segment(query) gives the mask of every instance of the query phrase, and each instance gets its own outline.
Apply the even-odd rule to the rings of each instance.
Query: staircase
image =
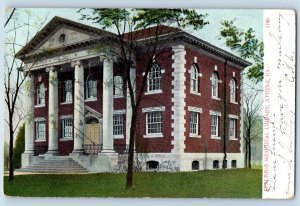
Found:
[[[53,173],[57,174],[62,173],[60,174],[81,173],[87,173],[88,171],[76,162],[69,157],[67,156],[52,156],[54,157],[49,157],[46,159],[41,160],[38,162],[24,168],[17,170],[17,172],[21,172],[40,173]]]

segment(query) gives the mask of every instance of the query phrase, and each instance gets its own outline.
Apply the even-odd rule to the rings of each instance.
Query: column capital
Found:
[[[71,61],[71,67],[74,68],[77,66],[78,67],[82,67],[83,66],[83,62],[79,60],[75,61]]]
[[[46,72],[49,73],[50,71],[53,72],[59,71],[57,70],[59,69],[58,66],[51,66],[46,68]]]
[[[114,62],[112,61],[117,61],[117,57],[114,55],[110,53],[101,53],[100,56],[100,60],[101,62],[105,60],[111,61]]]

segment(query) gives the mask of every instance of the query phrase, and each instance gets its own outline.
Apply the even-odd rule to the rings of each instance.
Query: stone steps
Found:
[[[52,157],[49,157],[31,165],[20,169],[15,171],[21,172],[42,173],[87,173],[88,171],[76,162],[69,157],[67,156],[56,156]]]

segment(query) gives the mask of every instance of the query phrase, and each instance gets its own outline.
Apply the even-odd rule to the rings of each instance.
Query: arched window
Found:
[[[115,96],[122,97],[123,97],[123,78],[120,76],[115,76],[114,79],[114,89],[113,91]]]
[[[97,81],[93,74],[92,76],[91,74],[87,77],[86,92],[86,98],[89,99],[96,99],[97,97]]]
[[[192,164],[192,170],[199,170],[199,161],[193,161]]]
[[[219,167],[219,161],[218,160],[214,160],[213,163],[213,169],[218,169]]]
[[[72,80],[66,80],[68,81],[64,81],[63,84],[63,90],[62,94],[63,98],[63,102],[72,102],[73,95],[72,94]]]
[[[191,67],[191,84],[190,82],[191,86],[190,91],[193,92],[198,92],[198,70],[196,66],[196,65],[193,64]]]
[[[147,83],[148,92],[149,91],[154,91],[161,90],[161,69],[159,65],[155,63],[153,63],[150,70],[148,74]]]
[[[147,161],[146,166],[146,170],[150,170],[157,169],[159,165],[159,162],[155,161]]]
[[[37,87],[37,99],[36,101],[37,105],[45,105],[45,90],[44,85],[43,83],[39,83]]]
[[[219,79],[217,73],[213,72],[215,73],[212,73],[212,80],[211,78],[212,84],[212,97],[217,98],[218,98],[218,85]]]
[[[237,166],[237,161],[236,160],[232,160],[231,163],[231,168],[235,169]]]
[[[235,79],[232,78],[230,81],[230,102],[236,102],[236,83]]]

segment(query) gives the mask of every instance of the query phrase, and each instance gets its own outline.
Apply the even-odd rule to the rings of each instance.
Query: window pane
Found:
[[[157,64],[153,64],[150,71],[149,70],[148,77],[148,87],[149,91],[160,90],[161,88],[161,69]]]
[[[193,134],[198,134],[198,113],[194,112],[190,112],[190,133]]]
[[[44,140],[45,138],[45,122],[43,121],[40,121],[36,122],[36,139],[39,140]]]
[[[113,135],[123,135],[123,115],[121,114],[116,114],[118,115],[114,115],[113,118]]]
[[[218,134],[218,127],[217,129],[218,125],[218,116],[214,115],[210,116],[212,117],[211,128],[211,135],[213,136],[217,136]]]
[[[147,114],[147,125],[148,129],[147,133],[149,134],[154,133],[162,133],[162,112],[150,112],[148,113]]]
[[[67,119],[62,119],[62,138],[72,138],[73,136],[73,120],[70,118],[65,118]]]

